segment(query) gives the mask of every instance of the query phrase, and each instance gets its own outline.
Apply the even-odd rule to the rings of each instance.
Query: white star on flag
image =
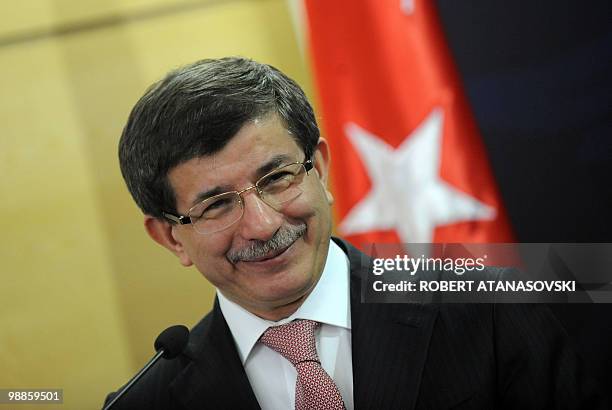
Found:
[[[360,155],[369,175],[372,187],[369,193],[353,207],[339,225],[340,231],[345,235],[357,234],[375,230],[396,230],[403,243],[432,243],[435,227],[462,221],[481,220],[493,220],[497,214],[494,208],[455,188],[440,178],[440,153],[444,115],[442,109],[436,108],[429,115],[402,143],[396,150],[380,138],[355,124],[350,122],[345,125],[345,133]]]
[[[414,11],[414,0],[400,0],[400,7],[402,11],[403,12],[408,15],[412,14]]]

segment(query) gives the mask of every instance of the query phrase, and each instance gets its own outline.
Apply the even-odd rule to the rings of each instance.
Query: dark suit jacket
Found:
[[[360,302],[360,275],[364,259],[362,254],[348,243],[333,238],[348,255],[351,269],[351,303],[354,397],[355,409],[590,409],[607,408],[597,388],[584,374],[563,330],[546,307],[534,305],[447,304],[366,304]],[[200,410],[205,409],[255,409],[259,407],[240,360],[230,331],[216,300],[213,310],[191,330],[189,343],[183,354],[171,361],[162,360],[124,397],[116,403],[118,409]]]

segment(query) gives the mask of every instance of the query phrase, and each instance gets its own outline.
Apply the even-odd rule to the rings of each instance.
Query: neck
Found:
[[[252,313],[266,320],[273,321],[278,321],[286,318],[290,316],[295,313],[305,300],[310,292],[309,293],[290,303],[269,309],[247,309]]]

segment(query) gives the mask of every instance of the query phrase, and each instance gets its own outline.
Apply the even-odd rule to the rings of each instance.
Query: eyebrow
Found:
[[[275,169],[286,163],[294,162],[295,159],[286,154],[280,154],[273,157],[267,162],[261,166],[257,169],[255,174],[258,179]]]
[[[296,160],[287,154],[277,154],[255,171],[255,179],[257,180],[273,170],[286,163],[290,163]],[[194,206],[203,201],[211,197],[227,192],[235,190],[226,185],[221,185],[205,191],[198,193],[190,206]]]

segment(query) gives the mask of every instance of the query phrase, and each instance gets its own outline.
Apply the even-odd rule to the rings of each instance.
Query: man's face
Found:
[[[243,218],[223,231],[204,235],[195,231],[191,225],[176,225],[171,228],[176,253],[184,265],[194,264],[201,273],[227,297],[257,315],[275,319],[291,313],[314,287],[320,276],[327,256],[331,227],[330,206],[332,198],[326,188],[328,154],[325,141],[321,139],[314,154],[314,168],[305,176],[300,186],[302,193],[277,211],[262,201],[254,189],[243,193],[244,211]],[[305,161],[304,154],[275,114],[246,123],[221,151],[213,155],[189,160],[172,169],[167,176],[175,192],[178,212],[185,215],[197,201],[198,195],[216,188],[222,191],[240,191],[253,185],[262,175],[262,170],[280,156],[285,156],[281,165]],[[235,260],[237,255],[247,255],[244,251],[252,246],[258,247],[273,238],[283,244],[281,248],[252,260]]]

